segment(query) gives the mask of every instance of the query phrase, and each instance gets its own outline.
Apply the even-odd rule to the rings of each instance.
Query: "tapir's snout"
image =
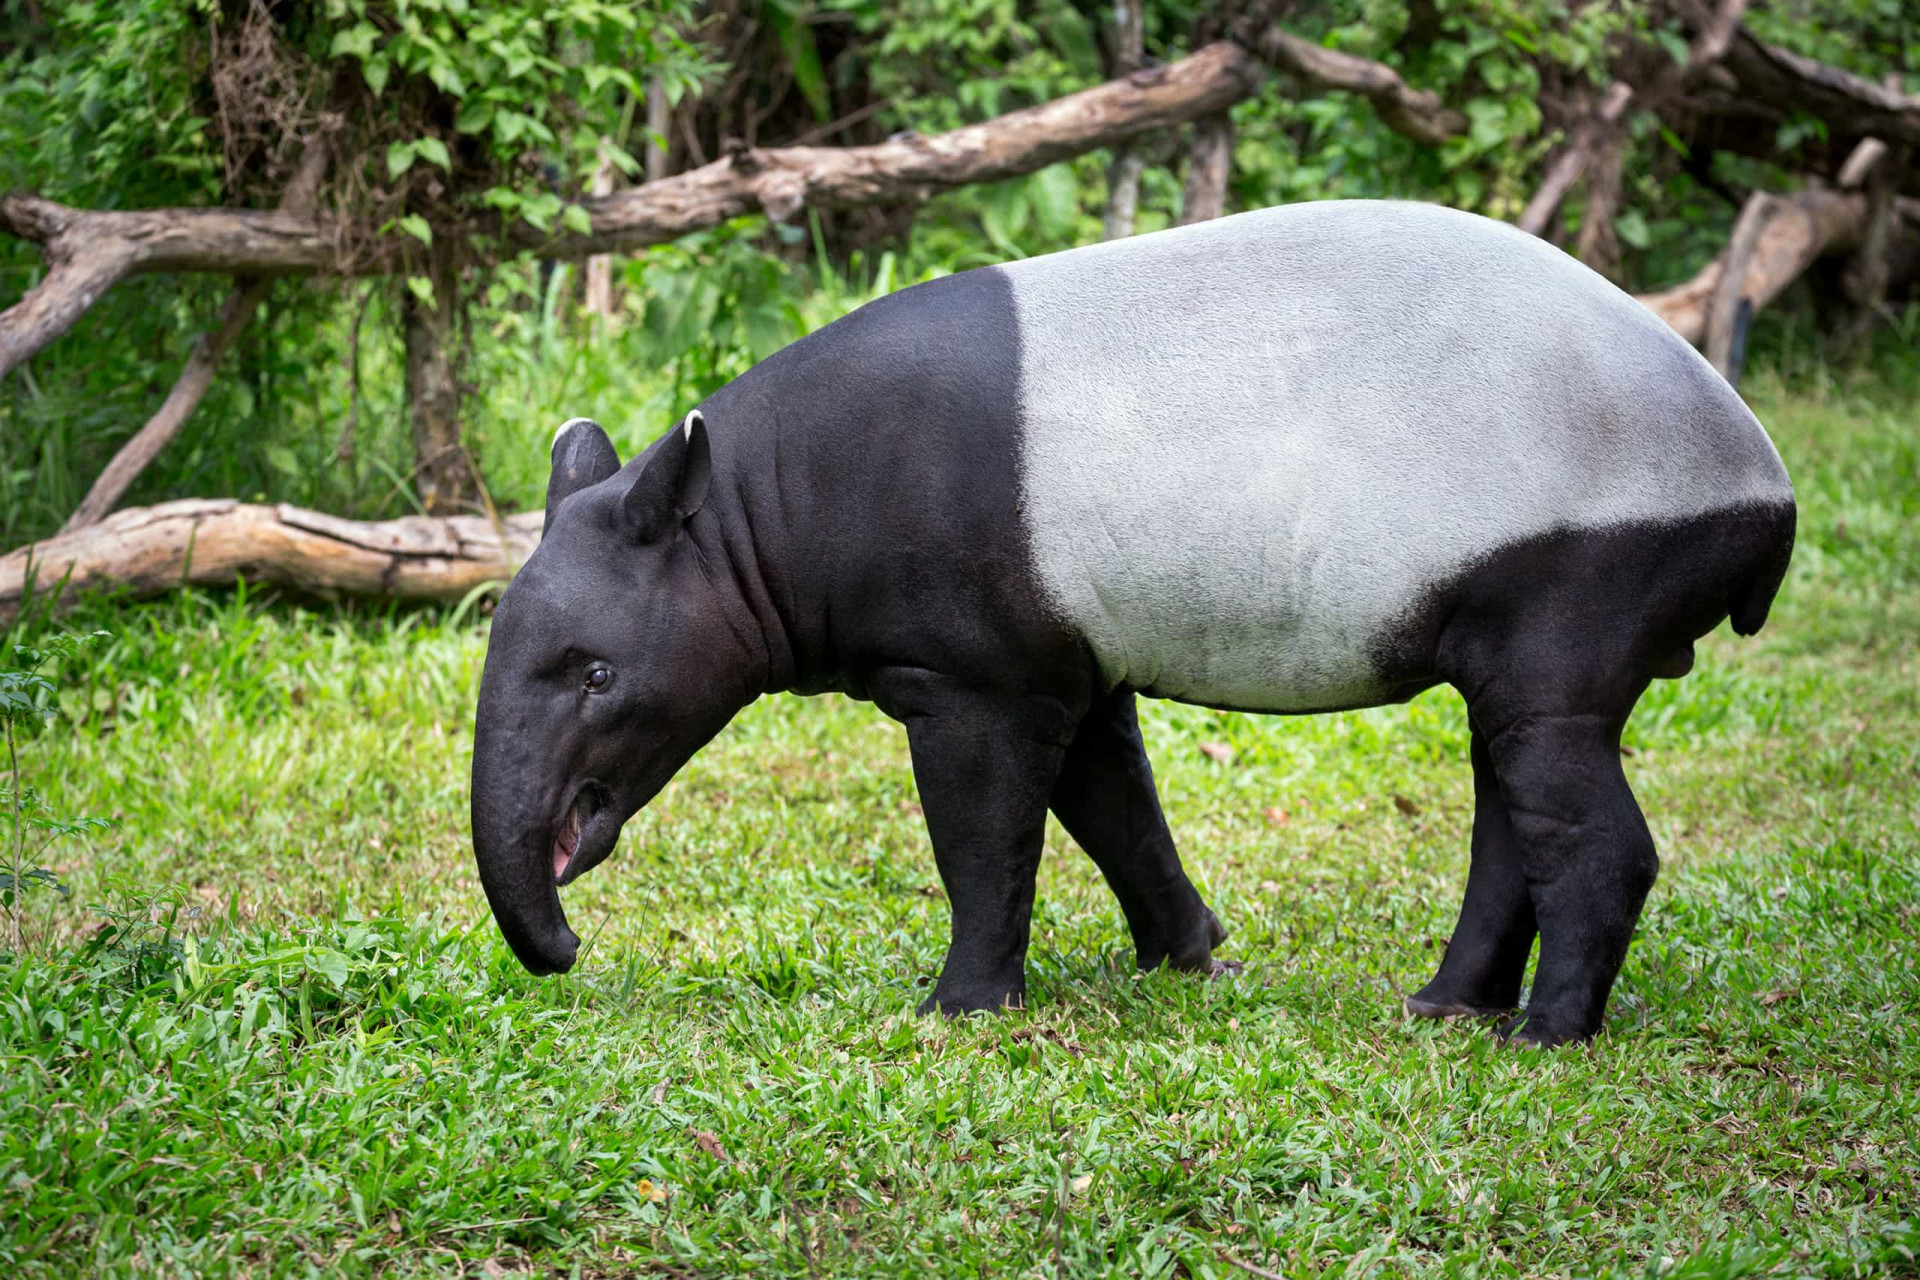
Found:
[[[549,919],[543,920],[513,919],[495,907],[495,915],[514,954],[530,973],[541,976],[567,972],[574,965],[580,940],[567,924],[556,893],[550,888],[547,895],[552,903]]]
[[[476,861],[492,913],[514,954],[528,971],[540,976],[568,971],[576,961],[579,939],[567,923],[552,868],[550,825],[542,823],[535,829],[500,831],[490,819],[493,806],[485,802],[477,786],[473,806]]]
[[[578,841],[578,828],[568,826],[576,789],[555,784],[551,760],[543,768],[537,752],[527,749],[525,732],[494,732],[484,715],[477,729],[472,774],[471,812],[473,845],[477,868],[494,917],[516,957],[534,975],[566,972],[575,962],[580,941],[568,925],[559,897],[556,852],[563,840]]]

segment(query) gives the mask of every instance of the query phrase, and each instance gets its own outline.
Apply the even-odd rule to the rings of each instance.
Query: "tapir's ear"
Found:
[[[697,408],[689,413],[683,423],[657,445],[654,454],[634,481],[622,505],[635,541],[645,544],[666,537],[701,508],[707,493],[711,469],[709,440],[703,417]]]
[[[546,499],[545,527],[550,530],[560,505],[565,498],[584,488],[602,481],[617,473],[622,468],[617,452],[600,426],[589,418],[574,418],[563,424],[555,434],[551,450],[552,467]]]

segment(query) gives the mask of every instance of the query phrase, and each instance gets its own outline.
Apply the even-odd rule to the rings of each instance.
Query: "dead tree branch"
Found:
[[[1623,81],[1612,82],[1594,113],[1577,127],[1567,147],[1554,160],[1534,197],[1529,202],[1516,225],[1532,235],[1543,236],[1572,188],[1598,154],[1618,145],[1614,136],[1629,111],[1654,109],[1681,91],[1702,72],[1725,57],[1742,18],[1748,0],[1722,0],[1712,19],[1700,30],[1684,62],[1671,63],[1640,88]]]
[[[762,210],[777,221],[793,217],[804,207],[838,207],[921,199],[953,187],[1007,179],[1154,130],[1175,127],[1223,109],[1256,91],[1265,70],[1257,58],[1236,44],[1222,40],[1168,66],[1143,71],[1054,101],[932,137],[909,136],[865,147],[749,148],[703,167],[583,202],[590,215],[590,232],[547,235],[523,223],[513,233],[516,246],[560,259],[636,250]],[[31,194],[0,197],[0,229],[40,244],[51,269],[40,285],[0,317],[0,377],[60,335],[113,284],[134,273],[199,270],[248,277],[340,271],[335,247],[315,220],[277,211],[183,208],[110,213],[73,209]],[[353,273],[379,275],[397,264],[376,257],[346,266]]]
[[[1920,145],[1920,96],[1903,95],[1897,88],[1879,85],[1845,71],[1767,44],[1743,29],[1734,34],[1723,61],[1750,97],[1786,113],[1803,112],[1820,118],[1838,134],[1875,136],[1890,144]]]
[[[234,340],[245,328],[272,285],[271,278],[237,279],[213,329],[198,339],[184,369],[157,413],[117,452],[64,525],[63,533],[83,528],[103,518],[188,419],[210,388],[217,367]],[[279,205],[280,212],[306,217],[312,217],[319,184],[328,161],[328,146],[323,138],[310,141]]]
[[[1255,31],[1242,31],[1235,37],[1277,70],[1295,76],[1311,89],[1349,91],[1366,97],[1385,124],[1422,145],[1436,146],[1466,131],[1466,116],[1444,105],[1436,93],[1410,88],[1394,69],[1373,60],[1316,45],[1271,25]]]
[[[0,229],[40,244],[50,270],[41,283],[0,316],[0,378],[66,331],[112,285],[133,274],[163,271],[210,272],[240,276],[308,274],[326,269],[334,249],[313,219],[276,211],[212,209],[160,209],[130,212],[77,210],[31,194],[0,196]]]

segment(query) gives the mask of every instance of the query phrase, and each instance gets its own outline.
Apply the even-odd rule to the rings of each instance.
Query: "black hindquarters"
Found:
[[[1430,636],[1402,641],[1410,648],[1429,642],[1439,673],[1466,697],[1473,726],[1476,800],[1472,864],[1460,922],[1437,977],[1408,1002],[1410,1012],[1432,1016],[1505,1012],[1515,1005],[1535,931],[1542,950],[1524,1017],[1506,1027],[1528,1042],[1551,1044],[1593,1036],[1659,864],[1653,841],[1620,764],[1620,731],[1650,679],[1684,673],[1694,641],[1732,614],[1744,632],[1757,629],[1785,570],[1793,541],[1794,508],[1785,502],[1676,521],[1545,535],[1503,548],[1436,593],[1418,613]]]

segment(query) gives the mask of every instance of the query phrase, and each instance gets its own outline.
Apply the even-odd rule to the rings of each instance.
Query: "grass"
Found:
[[[10,1275],[855,1274],[1287,1275],[1913,1276],[1920,1239],[1920,832],[1920,423],[1909,388],[1834,385],[1803,375],[1750,387],[1798,479],[1802,544],[1772,625],[1755,641],[1712,636],[1688,680],[1656,685],[1630,727],[1631,771],[1665,863],[1598,1043],[1552,1054],[1499,1050],[1482,1026],[1406,1020],[1397,999],[1429,976],[1459,907],[1471,810],[1464,713],[1447,690],[1398,708],[1283,721],[1153,704],[1144,719],[1177,838],[1246,972],[1214,983],[1130,972],[1122,918],[1089,862],[1054,827],[1036,912],[1028,1011],[953,1024],[910,1017],[943,952],[947,913],[917,813],[903,732],[871,709],[836,698],[765,700],[745,713],[629,829],[612,861],[566,894],[590,952],[572,976],[536,981],[517,968],[484,910],[467,843],[465,789],[484,624],[436,612],[307,611],[254,598],[193,596],[80,618],[117,636],[72,676],[59,723],[24,762],[59,810],[119,816],[120,831],[64,855],[73,904],[40,919],[33,959],[0,968],[0,1268]],[[101,936],[99,903],[129,932]]]

